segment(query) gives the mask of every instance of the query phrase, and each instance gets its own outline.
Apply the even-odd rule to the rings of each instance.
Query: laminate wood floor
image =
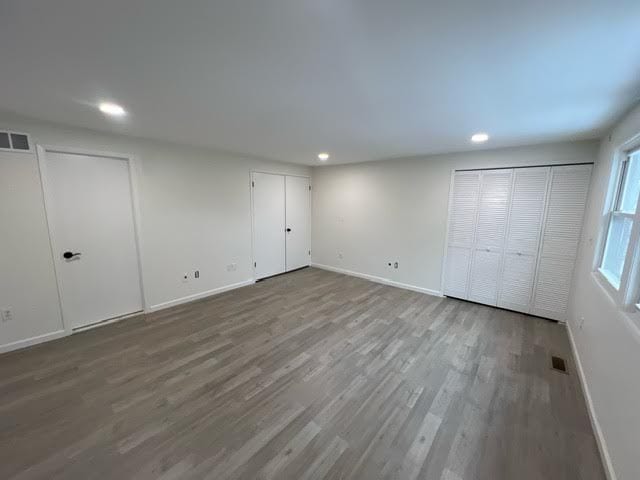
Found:
[[[113,324],[33,348],[0,356],[0,478],[31,479],[356,479],[519,480],[605,479],[564,327],[548,321],[457,300],[429,296],[316,269],[305,269],[200,301]],[[550,355],[559,355],[568,360],[569,376],[550,369]]]

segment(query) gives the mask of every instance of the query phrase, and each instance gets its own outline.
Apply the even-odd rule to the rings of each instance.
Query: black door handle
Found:
[[[70,251],[67,251],[63,253],[63,257],[66,259],[70,259],[77,256],[80,256],[81,254],[80,252],[76,253],[74,253]]]
[[[286,232],[290,232],[293,230],[290,228],[286,228]]]

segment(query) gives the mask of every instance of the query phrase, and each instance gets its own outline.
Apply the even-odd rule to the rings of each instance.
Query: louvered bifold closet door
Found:
[[[544,317],[562,321],[566,320],[573,271],[581,234],[591,172],[591,165],[577,165],[573,166],[552,167],[549,191],[547,202],[537,274],[532,313]]]
[[[468,298],[473,301],[496,306],[498,295],[506,229],[508,220],[510,197],[513,170],[500,169],[502,170],[486,170],[481,172],[475,244],[472,262]]]
[[[541,229],[543,220],[550,168],[545,167],[515,169],[513,175],[513,186],[509,219],[505,244],[505,250],[500,292],[498,302],[499,307],[526,313],[530,311],[534,285]]]
[[[467,299],[468,289],[468,279],[474,241],[480,184],[480,172],[456,172],[453,177],[453,184],[450,194],[449,209],[450,207],[447,252],[445,263],[445,274],[444,295]]]

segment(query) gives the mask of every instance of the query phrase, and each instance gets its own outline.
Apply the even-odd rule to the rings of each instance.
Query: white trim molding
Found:
[[[228,291],[247,286],[255,283],[255,279],[249,279],[244,281],[227,285],[206,291],[161,303],[148,307],[145,311],[145,313],[150,313],[172,307],[219,294]]]
[[[58,330],[56,331],[37,336],[17,341],[0,346],[0,354],[6,353],[12,351],[21,349],[67,336],[69,334],[64,330]]]
[[[598,448],[606,475],[608,480],[617,480],[614,468],[604,436],[594,408],[592,399],[581,361],[574,339],[570,322],[566,326],[579,380],[585,397],[588,412],[593,431],[594,431]]]
[[[443,297],[442,291],[438,291],[404,283],[385,278],[362,273],[322,264],[315,263],[311,263],[310,266],[324,270],[330,271],[356,277],[365,279],[374,282],[390,286],[404,289],[439,297]]]
[[[219,294],[224,292],[251,285],[255,283],[255,279],[251,279],[241,282],[227,285],[214,289],[184,297],[154,305],[143,311],[136,312],[122,316],[71,330],[60,330],[34,337],[21,340],[0,346],[0,354],[6,353],[64,337],[70,336],[74,334],[101,327],[131,318],[161,310]]]

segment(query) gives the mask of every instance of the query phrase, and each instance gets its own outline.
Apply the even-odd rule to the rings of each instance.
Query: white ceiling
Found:
[[[304,164],[317,164],[316,153],[329,150],[332,164],[473,149],[468,137],[476,131],[487,131],[493,137],[484,148],[597,136],[640,96],[640,0],[56,0],[3,0],[0,4],[0,108],[45,120],[144,137],[163,139]],[[121,103],[131,114],[118,123],[96,111],[95,105],[103,99]]]

